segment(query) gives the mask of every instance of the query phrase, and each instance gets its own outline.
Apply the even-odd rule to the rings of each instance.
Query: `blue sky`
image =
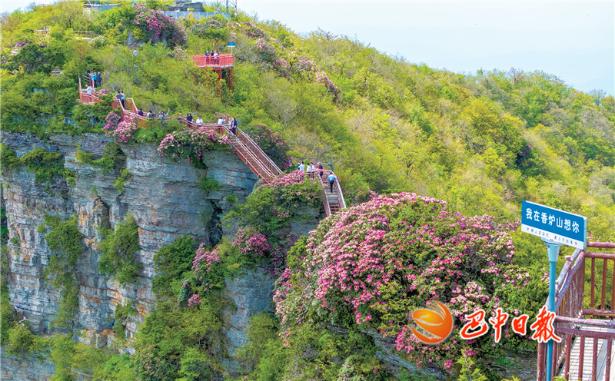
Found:
[[[464,73],[472,73],[479,69],[492,69],[507,70],[514,68],[525,70],[539,70],[555,75],[572,86],[584,91],[599,89],[615,95],[615,1],[608,0],[410,0],[237,0],[241,9],[264,20],[276,19],[300,34],[321,29],[356,39],[391,55],[403,57],[408,61]],[[0,5],[1,12],[29,5],[32,0],[14,0]],[[51,0],[39,1],[46,4]]]

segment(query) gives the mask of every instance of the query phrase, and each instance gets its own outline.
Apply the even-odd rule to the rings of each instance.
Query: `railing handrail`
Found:
[[[206,56],[202,54],[193,56],[193,61],[196,65],[201,67],[205,66],[216,67],[229,67],[234,65],[234,56],[229,53],[224,53],[217,56],[218,57],[210,56]]]
[[[246,145],[251,146],[254,151],[265,163],[269,168],[270,172],[276,175],[279,175],[283,173],[282,171],[275,163],[250,136],[238,128],[237,129],[237,136],[241,139],[245,139]]]

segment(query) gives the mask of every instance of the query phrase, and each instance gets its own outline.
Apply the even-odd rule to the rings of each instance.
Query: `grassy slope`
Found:
[[[378,192],[413,191],[447,200],[453,208],[467,214],[492,214],[505,221],[515,220],[521,199],[527,198],[587,215],[594,239],[615,240],[615,98],[597,98],[568,87],[556,79],[540,73],[481,73],[475,76],[464,76],[395,60],[356,42],[319,32],[303,39],[277,23],[260,23],[241,15],[230,21],[220,19],[205,21],[183,20],[188,34],[188,45],[171,50],[163,45],[140,44],[137,58],[125,43],[129,34],[139,38],[130,21],[134,11],[126,8],[88,19],[77,4],[64,3],[53,7],[40,7],[29,13],[16,13],[3,20],[4,41],[2,78],[4,87],[3,124],[6,129],[36,131],[43,135],[53,130],[85,131],[85,125],[66,126],[58,115],[73,115],[75,76],[91,67],[103,69],[106,87],[121,88],[143,108],[183,113],[190,111],[211,119],[217,111],[235,114],[243,127],[262,124],[281,134],[291,146],[293,156],[333,163],[350,201],[364,201],[370,189]],[[216,96],[214,76],[191,65],[190,55],[221,46],[229,39],[238,43],[235,53],[239,60],[234,72],[235,89],[224,89],[222,97]],[[12,71],[10,49],[17,41],[32,40],[47,46],[42,50],[53,64],[28,71]],[[79,38],[72,30],[92,30],[99,36],[93,43]],[[321,70],[341,92],[336,100],[323,84]],[[539,246],[523,238],[517,238],[522,253]],[[50,25],[52,32],[46,37],[32,31]],[[45,75],[54,67],[63,68],[63,74],[56,77]]]

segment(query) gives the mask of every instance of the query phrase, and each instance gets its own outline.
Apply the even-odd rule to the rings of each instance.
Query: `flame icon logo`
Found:
[[[452,332],[454,325],[452,315],[448,307],[439,301],[431,302],[428,308],[420,309],[413,311],[411,316],[415,323],[423,331],[419,331],[416,327],[411,329],[416,338],[423,343],[432,345],[440,343],[447,339]]]

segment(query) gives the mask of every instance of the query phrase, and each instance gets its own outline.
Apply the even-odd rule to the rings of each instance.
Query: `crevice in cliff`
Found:
[[[209,240],[210,245],[214,246],[220,242],[222,238],[223,232],[222,228],[221,219],[223,213],[223,209],[219,206],[217,202],[211,201],[212,208],[212,212],[211,217],[207,225],[207,229]]]

